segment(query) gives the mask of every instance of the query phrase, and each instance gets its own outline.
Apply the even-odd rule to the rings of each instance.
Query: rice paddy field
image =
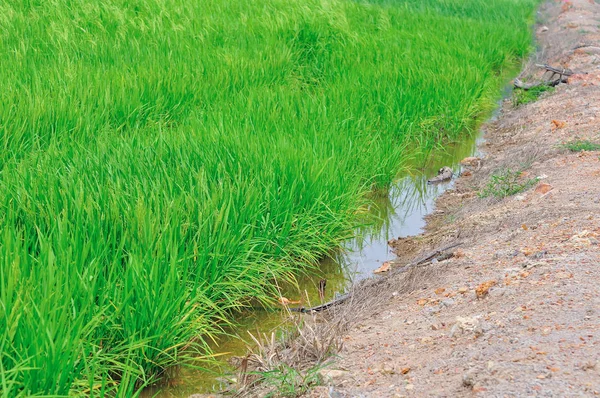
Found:
[[[274,283],[291,283],[300,272],[311,272],[322,258],[352,236],[373,193],[382,194],[403,171],[423,164],[431,151],[472,132],[492,107],[509,72],[531,48],[534,0],[0,0],[0,392],[2,396],[133,396],[168,368],[210,354],[208,344],[245,306],[270,305],[277,296]]]

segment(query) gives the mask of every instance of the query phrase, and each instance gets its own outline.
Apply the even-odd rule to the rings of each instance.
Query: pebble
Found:
[[[452,299],[446,299],[441,302],[442,305],[446,307],[449,307],[455,303],[456,302]]]
[[[475,384],[476,382],[475,377],[476,379],[476,372],[473,368],[463,375],[462,382],[463,386],[472,388]]]
[[[394,368],[392,366],[385,364],[381,366],[380,372],[381,374],[386,375],[391,375],[396,373]]]
[[[436,306],[434,307],[426,307],[422,310],[425,316],[426,315],[433,315],[437,314],[442,310],[438,307]]]
[[[342,379],[348,375],[347,371],[332,369],[324,369],[319,372],[319,373],[324,381],[329,382],[333,382],[336,380]]]

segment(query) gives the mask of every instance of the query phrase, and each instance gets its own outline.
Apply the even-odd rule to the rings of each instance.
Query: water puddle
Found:
[[[451,167],[456,175],[461,171],[460,160],[469,156],[479,156],[478,147],[482,140],[482,134],[465,139],[458,144],[447,147],[444,152],[435,153],[427,166],[421,171],[400,179],[393,185],[388,196],[375,201],[369,213],[378,221],[368,229],[357,232],[360,237],[346,243],[347,252],[321,262],[319,275],[311,277],[305,276],[298,279],[301,292],[284,292],[289,299],[296,300],[305,295],[314,306],[320,303],[317,286],[321,278],[327,279],[327,296],[324,300],[330,300],[337,294],[342,293],[354,282],[372,276],[375,269],[394,257],[387,243],[389,239],[417,235],[422,232],[425,225],[425,216],[433,212],[436,199],[444,192],[454,185],[454,180],[434,185],[427,184],[427,179],[436,175],[438,170],[445,165]],[[232,337],[220,341],[214,348],[214,352],[222,354],[220,362],[209,370],[177,369],[177,376],[168,380],[162,385],[149,388],[144,392],[143,397],[187,397],[191,394],[217,392],[224,387],[218,376],[233,371],[227,360],[233,356],[240,356],[246,354],[247,344],[239,338]],[[245,340],[250,341],[248,331],[256,335],[262,333],[269,335],[274,331],[281,330],[285,322],[281,312],[270,312],[258,310],[244,315],[239,321],[240,327],[233,332]]]

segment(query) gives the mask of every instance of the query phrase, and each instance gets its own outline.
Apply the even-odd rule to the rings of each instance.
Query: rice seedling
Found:
[[[3,396],[133,395],[169,367],[200,355],[210,361],[208,341],[217,335],[239,309],[256,302],[268,305],[276,295],[273,280],[293,283],[296,277],[353,235],[359,209],[369,203],[369,191],[384,190],[403,170],[424,159],[433,148],[468,134],[491,108],[508,71],[530,50],[530,30],[536,0],[372,0],[244,0],[236,1],[88,0],[0,0],[0,391]]]

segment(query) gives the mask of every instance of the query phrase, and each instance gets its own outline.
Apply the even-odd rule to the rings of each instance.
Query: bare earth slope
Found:
[[[517,108],[508,100],[499,119],[487,126],[484,166],[470,176],[461,177],[453,190],[439,200],[437,213],[431,218],[427,233],[410,241],[402,240],[392,243],[400,255],[396,268],[406,263],[401,254],[416,244],[425,252],[458,240],[464,241],[454,258],[420,267],[413,272],[392,275],[384,288],[373,290],[378,305],[345,336],[344,347],[329,376],[330,386],[313,391],[313,395],[344,397],[457,396],[595,396],[600,392],[600,151],[571,153],[558,145],[577,138],[600,142],[600,5],[590,0],[574,0],[570,2],[551,1],[542,7],[537,35],[540,48],[538,59],[532,61],[521,78],[540,77],[543,72],[533,64],[546,63],[588,74],[577,74],[537,101]],[[542,177],[541,182],[549,185],[500,200],[479,198],[477,194],[494,172],[505,167],[525,169],[530,177]],[[405,292],[407,276],[418,281],[412,291]],[[486,282],[493,286],[486,293]]]

